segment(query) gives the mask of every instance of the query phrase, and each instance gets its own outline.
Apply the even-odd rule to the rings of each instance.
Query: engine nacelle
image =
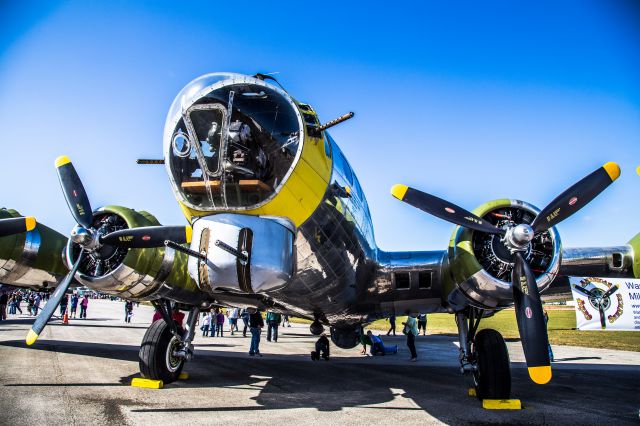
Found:
[[[62,259],[63,250],[67,242],[67,238],[48,227],[38,223],[34,229],[28,232],[15,234],[0,238],[0,283],[17,286],[38,288],[55,287],[59,278],[67,273],[67,269]],[[17,211],[9,209],[0,209],[0,219],[22,217]]]
[[[513,256],[501,241],[501,235],[492,235],[456,226],[449,243],[448,254],[449,271],[453,280],[472,305],[482,308],[494,308],[510,306],[513,302],[513,294],[511,280],[511,272],[513,268]],[[558,273],[561,260],[561,239],[554,226],[547,231],[536,235],[523,255],[534,273],[539,291],[546,290]],[[499,227],[524,223],[531,223],[541,210],[523,201],[507,199],[500,199],[483,204],[472,212],[479,217]]]
[[[155,248],[133,249],[105,245],[87,254],[76,275],[77,280],[88,287],[105,293],[132,300],[152,300],[164,297],[169,297],[183,303],[192,304],[200,304],[208,298],[206,293],[202,292],[190,277],[187,271],[187,256],[170,248]],[[155,217],[144,211],[136,211],[122,206],[106,206],[93,212],[94,219],[93,226],[98,232],[104,234],[123,229],[147,226],[156,226],[160,224]],[[81,247],[69,240],[66,250],[67,262],[71,265],[78,257]]]

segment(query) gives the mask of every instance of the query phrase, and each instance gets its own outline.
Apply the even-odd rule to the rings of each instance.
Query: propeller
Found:
[[[530,267],[522,255],[536,234],[546,231],[572,215],[592,200],[620,176],[620,168],[615,162],[608,162],[566,190],[545,207],[536,217],[531,225],[525,223],[516,225],[506,229],[500,229],[464,209],[437,197],[400,184],[392,186],[391,192],[394,197],[426,212],[457,225],[476,231],[503,235],[502,241],[514,255],[514,265],[512,273],[512,288],[517,322],[530,377],[535,383],[544,384],[550,381],[552,374],[548,352],[548,338],[540,296],[536,281]],[[591,296],[589,290],[578,288],[584,293]]]
[[[164,247],[164,240],[170,240],[180,244],[189,243],[191,239],[191,226],[154,226],[124,229],[100,236],[93,227],[93,212],[89,199],[81,181],[73,165],[68,157],[60,156],[55,163],[62,190],[70,210],[79,227],[71,236],[72,240],[90,251],[104,245],[129,248],[143,248]]]
[[[516,251],[512,278],[515,313],[521,340],[530,377],[535,383],[544,384],[550,381],[552,374],[548,350],[548,335],[540,296],[535,277],[520,251]]]
[[[82,249],[78,258],[71,270],[58,285],[50,298],[42,310],[38,315],[27,335],[26,340],[27,345],[32,345],[37,339],[59,305],[67,290],[84,257],[84,249]]]
[[[170,240],[179,244],[190,243],[192,228],[188,226],[153,226],[125,229],[102,235],[93,226],[93,211],[85,189],[73,165],[68,157],[62,156],[56,159],[55,164],[63,194],[73,217],[78,225],[72,232],[70,239],[81,246],[81,250],[77,260],[70,271],[59,284],[50,299],[36,319],[26,339],[28,345],[34,343],[58,306],[86,255],[106,245],[129,248],[143,248],[164,247],[164,240]]]
[[[401,184],[397,184],[392,187],[391,192],[394,197],[425,212],[457,225],[459,225],[474,230],[491,234],[499,234],[504,235],[505,231],[482,219],[470,212],[458,206],[440,198]]]
[[[34,229],[36,225],[36,219],[33,217],[19,217],[15,218],[0,219],[0,237],[2,237],[25,232],[30,231]]]
[[[599,292],[602,290],[594,291],[595,289],[590,290],[578,285],[574,285],[574,288],[585,295],[589,298],[592,304],[596,305],[599,312],[600,318],[601,328],[604,329],[606,328],[605,313],[605,301],[620,288],[616,285],[611,286],[608,290],[600,295]]]

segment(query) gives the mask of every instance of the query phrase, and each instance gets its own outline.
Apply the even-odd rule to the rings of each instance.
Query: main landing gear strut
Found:
[[[193,354],[193,347],[192,342],[195,335],[195,327],[200,311],[198,307],[192,307],[189,312],[186,329],[171,318],[171,302],[165,299],[152,302],[156,308],[162,315],[162,319],[155,321],[147,330],[143,338],[139,354],[139,365],[141,374],[145,378],[155,380],[161,380],[165,383],[170,383],[178,379],[186,361],[192,360]]]
[[[511,388],[510,361],[505,342],[500,333],[492,329],[477,330],[481,319],[485,310],[469,307],[464,311],[456,313],[456,321],[459,333],[461,373],[465,375],[472,375],[477,397],[481,399],[509,399]]]

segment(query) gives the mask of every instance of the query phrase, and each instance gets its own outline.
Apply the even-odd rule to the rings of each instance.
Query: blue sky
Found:
[[[393,5],[287,2],[49,2],[0,2],[0,125],[2,129],[0,171],[4,184],[0,205],[13,208],[65,233],[74,225],[58,186],[53,161],[58,155],[67,154],[77,167],[94,205],[119,204],[153,213],[164,224],[184,223],[162,166],[136,166],[135,158],[162,156],[162,129],[172,99],[189,80],[208,72],[279,72],[277,77],[293,96],[314,106],[324,122],[352,110],[357,116],[331,131],[359,177],[372,211],[378,245],[389,250],[446,248],[452,226],[392,199],[388,191],[394,183],[406,183],[471,209],[494,198],[518,198],[542,207],[567,187],[608,160],[620,163],[623,176],[587,207],[558,227],[565,246],[615,245],[625,243],[640,230],[638,221],[640,177],[634,171],[640,163],[640,8],[631,1],[506,2],[404,2]]]

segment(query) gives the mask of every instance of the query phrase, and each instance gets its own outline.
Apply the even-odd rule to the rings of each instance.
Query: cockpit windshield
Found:
[[[208,87],[199,79],[191,83],[179,94],[171,109],[165,128],[165,154],[174,189],[184,203],[190,208],[209,211],[229,209],[244,209],[256,207],[273,195],[288,176],[291,167],[301,148],[302,130],[302,120],[291,99],[283,91],[256,79],[226,74],[227,80],[215,74],[214,84]],[[181,102],[181,108],[176,107],[177,102]]]

